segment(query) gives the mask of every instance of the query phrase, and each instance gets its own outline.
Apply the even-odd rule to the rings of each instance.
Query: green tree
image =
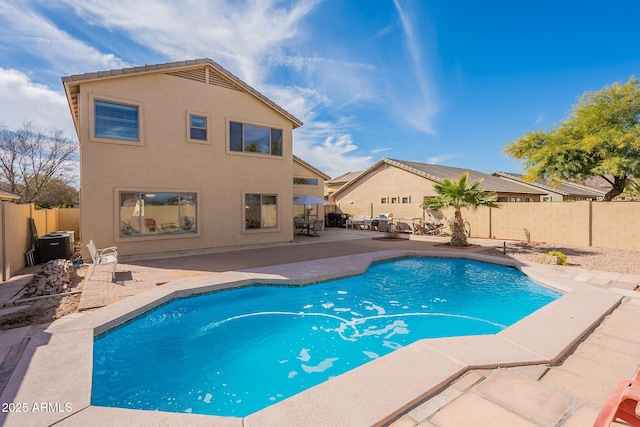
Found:
[[[528,177],[532,179],[545,178],[560,180],[565,179],[582,179],[594,176],[600,176],[612,185],[604,198],[607,202],[621,194],[632,176],[640,176],[640,79],[631,78],[625,84],[615,83],[596,92],[586,92],[580,97],[571,114],[564,122],[548,131],[536,130],[527,133],[507,145],[505,152],[513,158],[524,161]]]
[[[640,198],[640,181],[637,179],[629,179],[627,183],[627,185],[624,191],[620,196],[620,197],[624,197],[636,199]]]
[[[33,202],[41,207],[46,208],[61,207],[59,208],[73,207],[78,193],[76,189],[69,185],[65,181],[55,178],[54,178],[40,191],[37,198]]]
[[[440,183],[434,185],[434,189],[437,194],[435,198],[425,198],[424,203],[430,210],[439,211],[450,208],[455,209],[452,234],[450,245],[455,247],[468,246],[461,209],[468,208],[475,210],[481,206],[497,208],[497,196],[495,193],[483,190],[478,188],[482,180],[475,181],[468,184],[468,173],[465,173],[456,180],[443,179]]]

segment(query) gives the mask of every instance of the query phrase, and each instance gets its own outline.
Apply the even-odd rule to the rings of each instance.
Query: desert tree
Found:
[[[603,199],[609,201],[623,193],[631,176],[640,177],[640,79],[631,77],[624,84],[615,83],[596,92],[586,92],[579,99],[569,117],[561,123],[547,131],[543,130],[533,130],[509,143],[504,151],[513,158],[524,161],[527,177],[531,179],[544,178],[554,180],[562,180],[583,179],[594,176],[600,176],[612,186]]]
[[[38,203],[38,199],[46,194],[48,187],[54,185],[59,186],[60,182],[68,185],[72,181],[77,164],[77,144],[67,139],[61,130],[44,131],[34,128],[31,123],[27,123],[15,130],[11,129],[5,125],[0,125],[0,181],[8,191],[21,196],[22,203]]]

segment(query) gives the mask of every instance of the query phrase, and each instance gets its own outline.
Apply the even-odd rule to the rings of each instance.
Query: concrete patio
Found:
[[[640,302],[637,292],[632,291],[640,282],[640,277],[568,267],[543,267],[540,279],[552,276],[559,283],[569,283],[577,289],[593,289],[612,301],[623,300],[612,312],[603,305],[604,320],[594,323],[595,329],[575,344],[569,343],[569,353],[563,356],[539,355],[555,337],[542,335],[539,352],[522,365],[512,363],[480,366],[477,362],[466,361],[468,355],[482,352],[487,343],[484,338],[470,337],[460,345],[469,351],[458,355],[447,340],[429,340],[429,347],[446,354],[455,374],[421,398],[411,400],[404,410],[384,419],[383,424],[395,426],[520,426],[587,426],[592,424],[598,409],[620,380],[632,378],[640,364],[640,337],[635,326],[640,323]],[[232,275],[226,271],[245,271],[244,275],[273,275],[283,271],[278,265],[318,260],[328,269],[334,257],[368,256],[387,251],[432,251],[442,239],[425,237],[399,242],[370,240],[376,234],[342,230],[326,230],[319,239],[296,236],[294,243],[218,251],[165,258],[126,260],[117,271],[131,271],[133,280],[121,284],[111,283],[109,271],[97,270],[92,279],[85,282],[81,304],[87,312],[72,314],[47,327],[27,327],[0,332],[0,379],[7,383],[0,402],[23,400],[34,380],[23,383],[27,371],[36,369],[46,378],[49,368],[29,366],[47,346],[66,348],[65,344],[52,338],[75,335],[88,324],[99,324],[91,319],[104,310],[91,313],[96,307],[116,308],[158,292],[177,283],[202,280],[203,284],[216,276],[221,280]],[[108,408],[86,407],[67,417],[36,417],[39,425],[82,425],[90,420],[92,425],[108,425],[123,415],[131,426],[155,424],[160,421],[170,424],[180,423],[185,415]],[[381,392],[389,402],[410,385],[400,383]],[[68,351],[71,357],[86,361],[91,355],[83,344]],[[0,414],[6,425],[24,425],[25,416]],[[41,392],[40,400],[47,399],[47,390],[57,386],[41,378],[39,385]],[[192,424],[210,424],[211,417],[186,415]],[[260,415],[244,419],[244,425],[262,425]],[[503,335],[506,343],[517,342],[518,337]],[[242,425],[232,419],[227,419],[222,425]],[[320,419],[307,425],[331,425]],[[485,245],[496,245],[495,241],[479,241]],[[440,253],[452,250],[437,248]]]

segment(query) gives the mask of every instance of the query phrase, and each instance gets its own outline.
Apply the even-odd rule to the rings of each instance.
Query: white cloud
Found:
[[[282,45],[299,34],[299,24],[316,4],[316,0],[302,0],[288,8],[279,1],[272,0],[256,1],[228,1],[204,2],[200,0],[159,1],[155,0],[112,0],[108,2],[97,2],[89,0],[69,0],[68,4],[75,9],[76,13],[92,24],[123,32],[138,43],[173,59],[187,59],[203,57],[212,57],[251,85],[258,85],[263,82],[266,71],[264,65],[266,58],[279,52]]]
[[[81,41],[74,38],[58,28],[46,18],[27,8],[23,5],[13,6],[3,1],[0,5],[0,36],[3,40],[3,46],[10,46],[12,50],[28,57],[37,58],[34,62],[39,72],[52,74],[56,76],[71,74],[88,71],[122,68],[130,65],[110,53],[103,53]]]
[[[399,114],[415,129],[426,134],[436,134],[431,122],[438,110],[438,106],[432,82],[423,65],[422,48],[414,29],[414,23],[410,14],[400,4],[399,0],[394,0],[394,5],[399,15],[406,40],[406,47],[409,53],[417,90],[411,94],[409,91],[404,92],[407,96],[402,99],[396,99],[395,104]]]
[[[534,127],[541,123],[543,121],[544,117],[544,113],[541,111],[536,115],[536,119],[532,127]]]
[[[372,157],[352,154],[358,148],[354,144],[350,134],[333,134],[328,136],[320,143],[316,144],[310,143],[303,138],[295,138],[296,145],[294,150],[297,156],[316,167],[331,177],[336,177],[348,171],[354,171],[363,170],[372,165]]]
[[[426,163],[431,164],[441,164],[446,161],[455,158],[459,156],[458,154],[452,153],[443,153],[445,154],[441,154],[434,156],[430,157],[426,159]]]
[[[328,58],[312,57],[292,57],[282,56],[273,59],[275,65],[282,65],[293,68],[308,85],[325,94],[335,108],[343,108],[349,105],[364,101],[371,102],[380,102],[380,93],[377,72],[377,67],[371,64],[340,61]]]
[[[393,149],[390,147],[382,147],[384,148],[379,148],[372,150],[372,154],[378,154],[384,152],[390,151]]]
[[[28,76],[16,70],[0,68],[0,91],[3,95],[0,99],[0,116],[4,124],[10,128],[17,128],[27,122],[31,122],[35,128],[43,130],[56,129],[62,130],[67,137],[73,140],[77,139],[66,99],[60,92],[54,91],[45,86],[31,82]]]
[[[350,118],[344,117],[334,123],[315,121],[298,129],[294,133],[294,154],[316,167],[331,177],[336,177],[346,172],[362,170],[368,168],[374,159],[370,156],[356,154],[358,147],[354,143],[352,136],[347,130],[351,128],[352,124]]]

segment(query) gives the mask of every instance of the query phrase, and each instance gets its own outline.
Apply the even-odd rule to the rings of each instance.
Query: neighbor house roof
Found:
[[[293,156],[293,160],[320,176],[325,180],[329,180],[331,178],[323,172],[306,162],[300,158],[294,155]]]
[[[492,175],[506,179],[511,180],[552,192],[565,196],[569,196],[589,198],[596,198],[604,196],[605,192],[577,184],[564,181],[560,181],[556,186],[552,181],[541,179],[529,182],[524,179],[524,175],[520,174],[497,171],[492,173]]]
[[[354,172],[348,172],[330,180],[326,182],[330,184],[343,183],[347,183],[358,177],[362,172],[363,171],[356,171]]]
[[[150,65],[139,66],[127,68],[81,74],[62,77],[63,83],[77,132],[79,128],[78,96],[80,83],[101,79],[109,79],[120,78],[147,73],[165,73],[201,82],[224,87],[245,92],[253,96],[291,121],[294,129],[304,124],[298,119],[271,100],[244,82],[210,58],[198,59]]]
[[[547,193],[538,190],[471,169],[467,169],[447,166],[383,158],[377,162],[354,179],[348,182],[337,190],[334,195],[338,194],[356,183],[360,178],[365,176],[368,172],[373,170],[386,163],[436,182],[440,182],[444,179],[449,179],[453,180],[459,178],[463,173],[468,173],[470,182],[482,179],[482,182],[478,188],[488,191],[492,191],[498,193],[510,193],[540,195]]]
[[[21,196],[5,191],[0,190],[0,201],[15,201],[20,200]]]
[[[592,176],[576,183],[587,188],[597,191],[601,191],[605,194],[612,189],[612,184],[603,177],[601,176]],[[611,176],[607,175],[607,179],[608,178],[612,181],[615,179]]]

